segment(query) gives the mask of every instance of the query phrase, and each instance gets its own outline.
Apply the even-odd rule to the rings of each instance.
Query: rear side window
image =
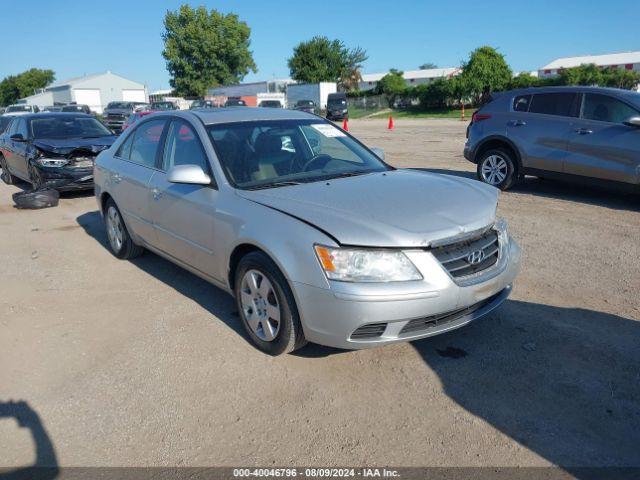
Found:
[[[528,112],[530,104],[532,95],[522,95],[515,97],[513,104],[513,110],[520,112]]]
[[[636,110],[624,103],[612,97],[606,95],[586,93],[584,99],[582,111],[582,118],[592,120],[614,123],[622,123],[631,117],[639,115]]]
[[[575,105],[576,93],[563,93],[546,93],[533,95],[529,109],[529,113],[536,113],[560,116],[575,116]]]
[[[149,167],[155,167],[155,160],[165,124],[165,120],[158,119],[149,121],[142,124],[137,128],[133,134],[133,139],[129,156],[130,161]]]

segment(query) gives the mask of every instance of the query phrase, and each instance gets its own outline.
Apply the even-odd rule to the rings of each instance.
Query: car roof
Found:
[[[79,117],[94,118],[93,116],[85,113],[77,112],[40,112],[20,116],[22,118],[28,120],[30,119],[58,117],[63,118],[74,118]]]
[[[250,107],[232,107],[228,108],[223,108],[181,111],[175,111],[172,115],[185,116],[196,116],[206,125],[226,123],[250,121],[271,120],[317,119],[318,117],[314,115],[296,110],[276,109],[266,109]]]
[[[500,92],[495,92],[496,95],[507,94],[505,93],[518,95],[523,94],[563,92],[579,92],[602,93],[608,93],[614,95],[620,95],[625,96],[634,93],[638,93],[622,89],[606,87],[584,86],[547,86],[545,87],[531,87]]]

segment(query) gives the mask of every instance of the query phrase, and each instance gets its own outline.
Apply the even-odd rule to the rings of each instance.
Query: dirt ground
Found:
[[[258,352],[245,339],[231,298],[203,281],[151,253],[131,262],[117,261],[106,248],[106,239],[93,195],[64,195],[58,208],[23,212],[12,208],[11,194],[20,189],[0,184],[0,466],[17,466],[36,462],[73,466],[236,466],[259,465],[534,466],[554,464],[565,466],[640,465],[640,197],[529,178],[501,198],[498,213],[508,219],[512,233],[523,249],[523,267],[511,299],[492,315],[457,331],[429,339],[364,351],[342,351],[311,345],[293,355],[272,358]],[[389,162],[398,167],[418,167],[445,174],[473,176],[474,166],[462,159],[465,124],[454,120],[397,120],[395,131],[388,131],[384,120],[351,121],[351,131],[370,146],[384,147]]]

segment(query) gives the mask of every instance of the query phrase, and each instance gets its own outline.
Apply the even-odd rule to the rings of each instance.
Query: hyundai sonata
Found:
[[[348,133],[317,116],[291,110],[230,108],[151,114],[138,122],[97,158],[95,170],[96,196],[104,219],[110,247],[117,258],[131,258],[149,249],[234,295],[241,321],[254,345],[272,355],[293,351],[308,341],[336,347],[356,349],[423,338],[457,328],[492,311],[508,297],[519,267],[520,251],[503,220],[496,219],[498,189],[469,179],[393,168],[384,162],[381,150],[369,149]]]

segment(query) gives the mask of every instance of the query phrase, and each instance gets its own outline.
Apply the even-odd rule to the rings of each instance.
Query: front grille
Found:
[[[498,293],[488,298],[468,307],[440,314],[412,320],[407,323],[400,331],[400,335],[426,330],[426,331],[442,327],[447,324],[455,321],[476,311],[490,303],[503,292],[498,292]]]
[[[379,337],[383,334],[387,327],[387,323],[373,323],[364,325],[356,329],[351,335],[351,339],[366,339]]]
[[[491,229],[478,236],[473,238],[443,246],[433,248],[431,251],[449,273],[455,278],[465,277],[482,271],[492,266],[497,263],[499,256],[499,246],[498,235],[495,230]]]

